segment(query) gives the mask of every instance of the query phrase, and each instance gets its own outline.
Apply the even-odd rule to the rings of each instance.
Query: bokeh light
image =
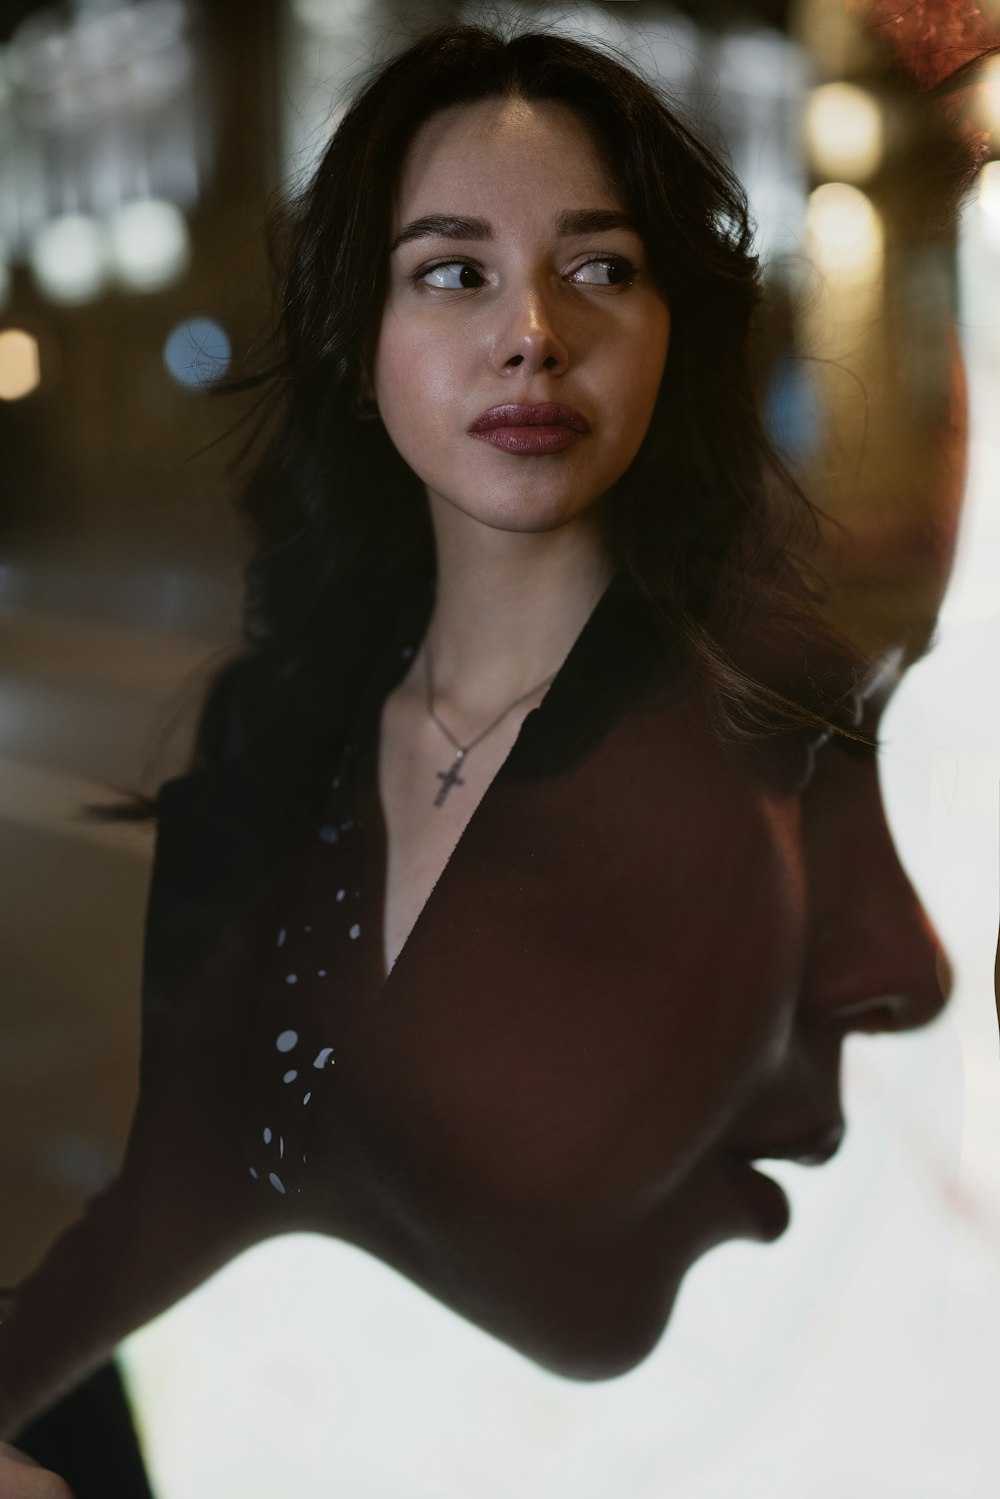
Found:
[[[180,209],[168,201],[148,198],[125,203],[113,213],[108,222],[110,250],[114,272],[120,284],[133,291],[154,291],[170,285],[182,276],[190,261],[190,242],[186,221]]]
[[[985,127],[992,132],[995,145],[1000,145],[1000,56],[995,56],[988,59],[984,64],[980,81],[979,98],[981,118]]]
[[[985,164],[980,173],[978,188],[978,204],[984,219],[988,238],[992,243],[1000,244],[1000,161],[994,160]]]
[[[804,464],[820,450],[824,436],[824,411],[820,391],[806,361],[791,357],[784,357],[777,360],[771,368],[765,392],[765,412],[770,436],[786,460],[794,464]]]
[[[865,277],[876,269],[881,259],[883,236],[881,218],[871,200],[857,188],[842,182],[829,182],[811,192],[807,205],[806,222],[812,258],[822,269]]]
[[[867,90],[853,84],[836,82],[817,87],[810,95],[805,112],[805,136],[810,159],[817,176],[856,182],[866,181],[877,169],[883,157],[883,124],[881,108],[876,98]]]
[[[346,25],[359,20],[365,21],[376,8],[371,0],[354,0],[350,7],[344,5],[344,0],[291,0],[291,13],[301,25],[320,36],[334,36],[343,32]]]
[[[1000,219],[1000,160],[994,160],[985,164],[980,174],[978,191],[979,207],[990,217]]]
[[[40,383],[40,364],[37,340],[24,330],[11,328],[0,332],[0,400],[15,401],[31,393]]]
[[[228,370],[231,358],[231,344],[225,329],[216,321],[207,317],[194,317],[179,324],[170,332],[164,344],[163,357],[167,369],[176,382],[187,389],[202,389],[218,381]]]
[[[73,304],[89,301],[102,291],[108,279],[110,263],[107,231],[101,222],[91,216],[79,214],[63,214],[48,220],[37,231],[30,246],[29,259],[36,282],[45,296],[56,303]]]

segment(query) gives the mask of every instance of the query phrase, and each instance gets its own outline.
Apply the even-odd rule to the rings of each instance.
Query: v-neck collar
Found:
[[[544,764],[583,749],[623,709],[657,677],[676,675],[680,654],[670,645],[654,611],[629,576],[620,568],[612,577],[592,609],[542,700],[526,717],[513,751],[516,767],[526,770],[535,762],[520,742],[530,739],[540,774]],[[404,676],[426,630],[433,600],[433,585],[427,595],[401,609],[379,656],[353,720],[348,742],[360,743],[376,732],[383,701]]]
[[[295,830],[305,833],[293,787],[262,783],[235,767],[227,766],[182,776],[162,786],[158,800],[159,831],[147,930],[146,967],[151,989],[165,995],[173,989],[221,927],[278,871]],[[418,927],[425,926],[458,848],[465,848],[500,785],[508,781],[557,775],[579,761],[604,735],[618,716],[657,682],[678,687],[681,655],[667,640],[634,583],[619,570],[601,595],[540,704],[526,716],[513,746],[477,806],[388,976],[383,975],[384,899],[377,919],[377,965],[385,986],[395,982]],[[375,740],[383,699],[404,674],[429,619],[432,592],[405,606],[390,628],[385,648],[373,659],[367,692],[354,719],[354,731],[347,742],[360,746]],[[382,837],[375,863],[384,858],[385,831]]]
[[[371,934],[365,969],[367,994],[380,998],[390,983],[395,983],[416,935],[433,916],[435,899],[456,857],[476,835],[477,823],[487,814],[494,788],[504,780],[556,774],[577,761],[599,740],[615,718],[657,681],[673,675],[679,657],[668,649],[651,613],[632,581],[619,571],[613,576],[590,613],[538,707],[527,713],[512,747],[477,804],[401,948],[391,970],[386,971],[384,933],[388,851],[388,830],[378,782],[379,725],[383,700],[402,677],[419,643],[412,619],[401,621],[357,717],[353,742],[358,747],[358,801],[368,830],[364,877],[368,892],[368,930]],[[418,628],[426,628],[426,614]]]

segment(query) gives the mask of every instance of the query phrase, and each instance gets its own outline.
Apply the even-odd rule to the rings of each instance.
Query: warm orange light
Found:
[[[8,401],[17,400],[29,394],[38,386],[40,379],[39,351],[37,341],[28,333],[19,329],[8,329],[0,332],[0,399]]]

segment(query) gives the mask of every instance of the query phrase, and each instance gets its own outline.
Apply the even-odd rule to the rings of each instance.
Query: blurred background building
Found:
[[[0,1284],[17,1280],[116,1167],[132,1110],[138,1037],[138,980],[150,834],[86,821],[80,809],[121,789],[149,789],[182,766],[200,691],[238,639],[242,537],[231,504],[243,406],[211,388],[259,348],[269,315],[265,219],[275,197],[307,178],[352,88],[375,61],[437,21],[504,15],[618,43],[730,155],[754,206],[772,307],[761,334],[761,390],[774,434],[814,495],[845,528],[833,556],[844,622],[873,644],[907,623],[915,652],[927,644],[950,551],[942,539],[963,491],[955,333],[966,358],[972,421],[965,519],[937,651],[909,676],[887,725],[886,796],[904,857],[956,960],[959,984],[953,1012],[927,1036],[858,1041],[845,1076],[852,1133],[841,1157],[814,1181],[783,1171],[797,1210],[794,1231],[760,1263],[751,1245],[728,1245],[696,1270],[665,1346],[633,1376],[603,1389],[570,1388],[531,1369],[373,1262],[340,1245],[296,1239],[263,1246],[127,1345],[126,1366],[160,1499],[294,1499],[307,1493],[586,1496],[813,1499],[905,1493],[908,1499],[981,1499],[989,1455],[990,1335],[1000,1333],[1000,1134],[992,980],[997,914],[997,713],[987,686],[1000,659],[998,453],[993,412],[1000,386],[1000,68],[973,67],[946,111],[917,92],[905,50],[866,30],[849,0],[480,4],[473,0],[79,0],[58,5],[6,0],[0,10]],[[954,199],[977,140],[989,158],[960,214]]]

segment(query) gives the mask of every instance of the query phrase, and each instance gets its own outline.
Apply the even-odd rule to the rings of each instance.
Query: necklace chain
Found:
[[[427,711],[432,720],[445,735],[456,750],[456,760],[461,759],[494,729],[499,726],[503,719],[517,706],[531,697],[554,680],[556,673],[554,672],[514,700],[485,728],[464,746],[455,737],[434,711],[433,703],[432,658],[429,644],[425,638],[425,674]]]

